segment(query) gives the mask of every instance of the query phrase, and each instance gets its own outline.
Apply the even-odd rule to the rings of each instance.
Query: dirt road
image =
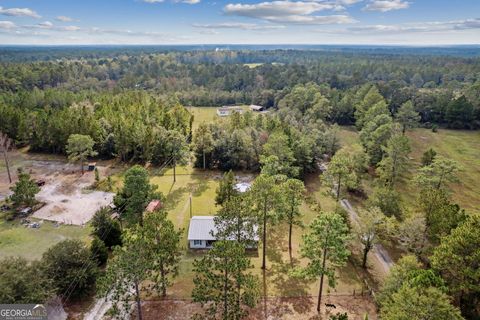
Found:
[[[394,263],[388,252],[386,250],[382,245],[377,243],[370,252],[382,268],[382,271],[386,276],[389,272]],[[348,213],[352,222],[358,224],[359,224],[359,217],[357,213],[350,203],[347,199],[343,199],[339,201],[341,205]]]

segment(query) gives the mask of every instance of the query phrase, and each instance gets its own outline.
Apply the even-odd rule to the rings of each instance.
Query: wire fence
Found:
[[[360,298],[373,297],[371,290],[366,289],[364,290],[353,290],[348,293],[333,293],[323,294],[321,298],[336,297],[354,298],[356,297]],[[176,297],[172,296],[162,297],[159,296],[158,299],[152,298],[142,299],[142,303],[149,302],[154,302],[169,301],[173,302],[177,301],[188,302],[192,302],[193,304],[193,299],[190,297]],[[290,296],[262,296],[258,299],[263,300],[271,300],[294,299],[313,299],[313,298],[317,299],[319,295],[294,295]]]

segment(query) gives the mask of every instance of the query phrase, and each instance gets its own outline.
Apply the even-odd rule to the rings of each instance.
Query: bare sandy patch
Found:
[[[55,221],[67,224],[82,225],[89,221],[100,207],[109,205],[113,200],[113,193],[98,191],[86,190],[93,182],[94,178],[92,172],[88,172],[81,176],[77,173],[71,174],[62,174],[56,173],[46,177],[46,182],[37,196],[37,200],[45,202],[44,206],[33,214],[33,217],[48,220]]]

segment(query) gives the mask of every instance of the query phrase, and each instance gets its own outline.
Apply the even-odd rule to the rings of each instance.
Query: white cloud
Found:
[[[416,33],[421,32],[425,33],[430,32],[443,32],[476,29],[480,29],[480,18],[473,19],[457,20],[439,22],[441,21],[429,22],[423,22],[388,25],[370,25],[351,27],[347,29],[347,31],[361,33]]]
[[[197,4],[201,2],[201,0],[172,0],[173,2],[178,3],[193,4]],[[166,0],[142,0],[142,2],[153,4],[157,3],[161,3],[165,1]]]
[[[0,7],[0,13],[1,15],[12,16],[22,16],[36,18],[41,18],[41,16],[39,15],[34,11],[28,8],[6,8]]]
[[[167,36],[165,35],[167,34],[158,32],[142,31],[136,31],[125,29],[106,29],[98,28],[94,27],[87,30],[88,33],[93,34],[108,34],[119,35],[130,36],[151,37],[159,37],[161,38]]]
[[[44,21],[44,22],[39,23],[36,25],[38,28],[49,29],[53,28],[53,26],[54,26],[52,22],[48,21]]]
[[[205,35],[216,35],[221,34],[218,31],[210,29],[205,29],[201,30],[198,30],[197,33]]]
[[[273,16],[303,15],[325,10],[330,10],[338,8],[337,5],[330,3],[306,2],[301,1],[297,2],[290,1],[280,1],[264,2],[256,4],[243,4],[239,3],[235,4],[229,4],[225,6],[224,11],[229,14],[241,15],[242,16],[261,18]]]
[[[477,18],[473,19],[469,19],[455,22],[454,27],[457,30],[476,29],[480,29],[480,18]]]
[[[401,0],[371,0],[364,8],[364,10],[371,11],[378,11],[385,12],[394,10],[405,9],[409,7],[410,3],[410,2],[405,1]]]
[[[283,23],[306,24],[335,24],[352,23],[356,22],[353,18],[347,15],[324,15],[326,16],[310,15],[316,12],[328,10],[339,10],[344,8],[337,4],[329,2],[315,2],[291,1],[287,0],[285,1],[280,1],[264,2],[256,4],[229,4],[224,7],[224,12],[229,15],[234,15],[259,19],[271,22]]]
[[[17,27],[13,22],[9,21],[0,21],[0,29],[7,29],[7,30],[11,29],[15,29]]]
[[[71,25],[72,26],[65,26],[59,27],[59,30],[66,31],[78,31],[82,29],[80,27]]]
[[[212,29],[232,29],[253,30],[269,30],[284,29],[285,27],[286,26],[278,25],[264,25],[245,23],[238,23],[232,22],[234,23],[230,23],[208,24],[193,24],[193,26],[197,28]]]
[[[66,16],[57,16],[56,19],[57,21],[66,22],[71,22],[74,20],[70,17]]]
[[[351,5],[364,1],[362,0],[337,0],[337,3],[345,5]]]
[[[52,23],[53,22],[47,21],[46,21],[33,25],[24,25],[20,27],[24,29],[37,30],[44,30],[44,31],[48,30],[58,32],[74,32],[82,30],[82,28],[73,25],[65,26],[57,26]]]

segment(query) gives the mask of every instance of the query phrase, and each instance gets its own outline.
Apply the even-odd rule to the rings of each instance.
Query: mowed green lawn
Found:
[[[50,247],[61,241],[68,239],[79,239],[89,243],[90,227],[64,226],[55,227],[52,222],[46,221],[42,223],[39,229],[28,228],[20,224],[19,221],[9,222],[2,220],[0,223],[0,260],[10,256],[21,256],[28,260],[35,260],[40,259],[43,253]],[[39,220],[31,219],[34,222]]]
[[[187,109],[193,114],[194,118],[193,127],[193,131],[197,129],[200,123],[210,123],[214,121],[219,117],[216,113],[217,107],[188,107]]]
[[[189,298],[193,287],[193,260],[204,255],[203,251],[188,250],[187,234],[190,217],[190,196],[192,200],[191,215],[215,215],[219,208],[215,204],[215,195],[222,173],[218,171],[205,171],[188,167],[177,168],[177,178],[174,184],[173,179],[173,170],[170,169],[162,173],[150,169],[151,180],[166,197],[166,207],[169,217],[177,227],[183,229],[182,245],[184,249],[180,265],[179,275],[169,292],[173,297]],[[306,281],[293,278],[289,273],[292,267],[288,251],[288,231],[286,223],[269,227],[267,258],[267,269],[265,273],[268,296],[285,296],[316,295],[318,290],[318,281]],[[362,289],[362,282],[354,267],[350,263],[340,270],[336,291],[329,289],[333,294],[351,294],[354,290],[359,293]],[[309,198],[314,199],[321,205],[323,210],[335,210],[335,201],[327,193],[327,188],[321,185],[319,176],[314,175],[308,180]],[[299,249],[302,234],[308,230],[295,227],[293,237],[293,266],[303,265],[307,262],[299,260]],[[260,270],[261,262],[261,250],[250,253],[253,266],[252,272],[262,278],[264,273]],[[315,218],[316,213],[309,206],[306,201],[301,208],[303,215],[303,221],[306,226]],[[235,172],[236,176],[246,180],[254,180],[254,175],[250,173]],[[122,176],[116,176],[117,181],[121,181]]]
[[[228,117],[219,117],[216,112],[218,107],[208,106],[204,107],[190,107],[186,108],[193,114],[194,118],[193,127],[194,132],[198,127],[200,123],[210,123],[216,121],[223,121],[224,119],[228,119]],[[245,111],[249,110],[248,106],[242,104],[241,108]]]

